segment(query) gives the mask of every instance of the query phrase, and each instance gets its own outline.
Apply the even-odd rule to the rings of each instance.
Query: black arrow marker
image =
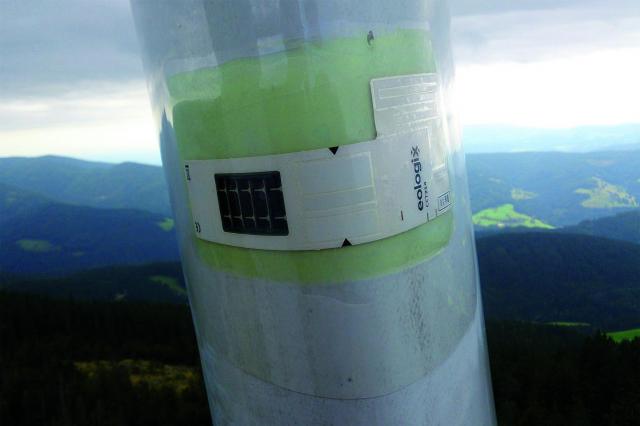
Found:
[[[335,155],[339,148],[339,146],[334,146],[336,147],[330,147],[329,150]]]
[[[343,242],[342,247],[351,246],[353,245],[349,242],[349,240],[345,238]]]

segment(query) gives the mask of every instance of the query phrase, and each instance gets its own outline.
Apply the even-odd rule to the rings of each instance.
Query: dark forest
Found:
[[[70,425],[210,425],[210,417],[200,370],[196,343],[188,307],[181,305],[130,303],[57,301],[35,296],[0,293],[0,424],[16,426],[37,425],[65,426]],[[636,425],[640,414],[640,340],[616,343],[604,334],[596,333],[582,334],[567,327],[554,327],[521,322],[489,321],[487,325],[495,400],[500,425],[598,425]]]

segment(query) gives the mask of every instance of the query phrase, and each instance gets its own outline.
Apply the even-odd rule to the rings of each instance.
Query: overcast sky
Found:
[[[562,127],[640,123],[640,0],[452,0],[454,49],[457,66],[457,106],[464,124],[505,124],[530,127]],[[127,0],[0,0],[0,156],[54,154],[110,161],[132,160],[150,163],[159,163],[155,129],[152,124],[135,34]]]

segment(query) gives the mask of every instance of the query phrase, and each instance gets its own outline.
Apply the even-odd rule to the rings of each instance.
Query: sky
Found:
[[[463,125],[504,125],[537,128],[568,128],[588,125],[609,126],[626,123],[640,123],[640,30],[640,0],[450,0],[453,12],[452,39],[457,68],[456,87],[456,106]],[[159,164],[157,133],[152,121],[136,36],[127,0],[0,0],[0,156],[31,156],[51,154],[114,162],[125,160]]]

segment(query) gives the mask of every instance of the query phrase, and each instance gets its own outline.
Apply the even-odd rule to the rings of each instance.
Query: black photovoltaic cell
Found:
[[[280,174],[278,171],[235,174],[215,174],[215,181],[221,218],[224,231],[233,233],[263,235],[289,235],[288,227]]]

